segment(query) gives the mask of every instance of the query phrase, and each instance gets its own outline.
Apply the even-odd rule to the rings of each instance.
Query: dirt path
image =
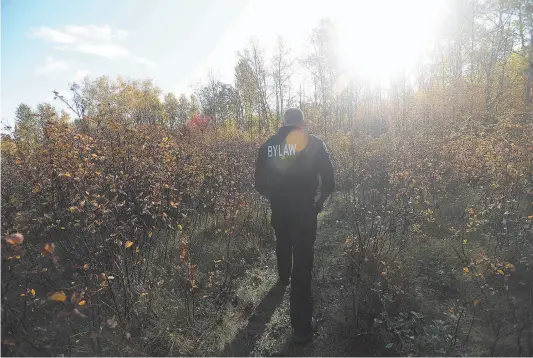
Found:
[[[319,225],[315,247],[315,260],[313,276],[313,292],[315,317],[318,322],[318,328],[313,341],[303,346],[294,345],[291,340],[291,331],[289,311],[289,289],[285,290],[273,286],[277,274],[272,268],[269,273],[271,284],[270,289],[263,297],[231,342],[227,344],[220,355],[225,356],[372,356],[379,355],[380,347],[364,335],[357,336],[351,327],[351,297],[342,274],[342,267],[345,259],[342,253],[343,243],[348,231],[346,224],[338,221],[328,212],[319,216]]]

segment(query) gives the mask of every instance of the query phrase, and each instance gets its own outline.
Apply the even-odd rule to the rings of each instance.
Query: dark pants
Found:
[[[290,215],[277,210],[272,210],[272,223],[276,236],[276,253],[279,277],[282,282],[288,282],[292,275],[291,286],[290,307],[291,323],[293,328],[297,333],[306,334],[311,330],[312,306],[311,281],[313,262],[313,246],[316,238],[317,222],[317,213],[315,208],[312,207]]]

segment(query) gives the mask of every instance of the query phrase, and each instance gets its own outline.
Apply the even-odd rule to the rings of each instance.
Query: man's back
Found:
[[[256,168],[255,186],[258,192],[270,199],[273,210],[290,213],[314,206],[320,184],[320,192],[327,197],[332,191],[334,187],[333,171],[327,150],[323,142],[319,139],[300,128],[292,126],[284,126],[263,144],[259,150]]]

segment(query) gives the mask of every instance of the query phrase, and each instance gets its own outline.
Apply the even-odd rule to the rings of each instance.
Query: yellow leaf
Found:
[[[93,153],[91,156],[94,158],[97,158],[97,155]]]
[[[30,291],[33,297],[34,296],[36,295],[36,291],[34,289],[30,289],[32,290]]]
[[[87,263],[83,265],[83,269],[86,270],[90,269],[89,268],[89,263],[88,265]]]
[[[135,252],[138,253],[140,252],[140,249],[137,245]]]
[[[77,207],[76,206],[73,206],[69,207],[68,211],[71,213],[75,213],[77,211]]]
[[[507,263],[505,266],[505,268],[511,270],[509,271],[514,272],[516,270],[514,265],[510,263]]]
[[[34,193],[38,193],[40,189],[39,188],[38,186],[34,186],[33,190],[31,191]]]
[[[148,237],[151,238],[153,234],[153,232],[151,231],[148,232]]]
[[[84,306],[86,304],[86,300],[82,300],[77,304],[80,306]]]
[[[26,295],[27,294],[24,293],[20,294],[20,297],[25,297]]]
[[[466,267],[464,267],[463,270],[464,273],[466,274],[470,272],[468,268]]]
[[[180,231],[184,229],[183,228],[181,224],[178,224],[177,227]]]
[[[169,187],[169,185],[167,184],[165,184],[162,186],[166,189],[170,188]]]
[[[477,299],[475,299],[473,303],[474,305],[475,306],[479,304],[479,300]]]
[[[48,297],[49,300],[56,301],[65,302],[67,297],[63,291],[59,291],[54,293]]]
[[[126,241],[125,246],[127,248],[131,247],[133,244],[133,242],[131,241]]]
[[[504,275],[505,274],[503,270],[499,269],[498,271],[497,269],[497,273],[502,274],[500,275]]]

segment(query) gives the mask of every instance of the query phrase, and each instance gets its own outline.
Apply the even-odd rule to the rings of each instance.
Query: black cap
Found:
[[[292,126],[299,125],[302,121],[303,123],[304,117],[303,112],[298,108],[290,108],[285,111],[285,112],[283,116],[283,126]]]

